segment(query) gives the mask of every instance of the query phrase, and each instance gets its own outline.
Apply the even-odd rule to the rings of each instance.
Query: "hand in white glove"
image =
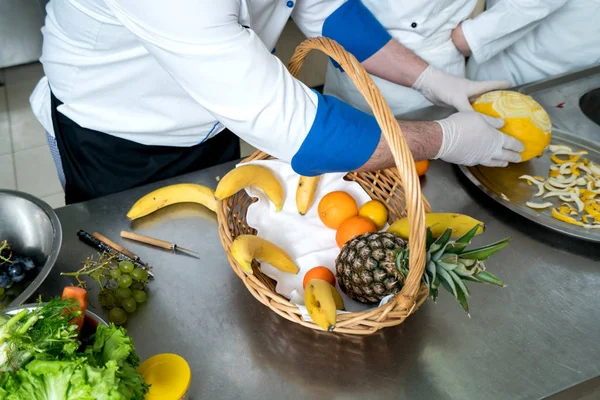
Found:
[[[470,112],[458,112],[445,119],[438,121],[442,129],[442,144],[436,157],[450,163],[469,166],[480,164],[491,167],[505,167],[510,162],[519,162],[521,158],[520,154],[524,149],[523,143],[497,130],[504,125],[504,120],[487,116],[472,111]]]
[[[460,111],[474,111],[468,99],[474,99],[480,95],[493,90],[510,88],[512,84],[508,81],[473,81],[460,77],[448,74],[436,69],[429,65],[421,74],[413,84],[413,88],[419,91],[430,101],[436,105],[453,107]]]

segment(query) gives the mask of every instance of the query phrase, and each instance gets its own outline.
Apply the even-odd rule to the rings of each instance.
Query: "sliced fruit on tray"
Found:
[[[283,207],[285,196],[283,187],[273,172],[268,168],[258,165],[242,165],[230,171],[220,180],[215,192],[216,199],[220,201],[224,200],[247,187],[253,187],[261,189],[265,194],[276,206],[276,211],[281,211]]]
[[[178,184],[166,186],[149,193],[138,200],[132,207],[127,214],[128,219],[134,220],[148,215],[160,209],[175,204],[188,202],[202,204],[212,211],[216,213],[217,205],[214,190],[204,185],[185,183],[187,184]]]
[[[298,211],[301,215],[305,215],[313,203],[316,190],[321,177],[319,176],[314,177],[310,177],[300,176],[297,187],[296,196],[296,203]]]
[[[437,238],[444,234],[447,228],[452,228],[452,238],[464,235],[468,232],[475,226],[479,226],[475,234],[477,235],[484,232],[484,223],[466,215],[454,213],[429,213],[425,214],[425,224],[430,230],[434,238]],[[394,222],[387,230],[387,232],[394,233],[404,239],[408,239],[410,230],[408,218],[403,218]]]
[[[354,300],[365,303],[376,303],[388,295],[400,293],[409,271],[409,255],[408,242],[395,233],[378,232],[364,234],[350,241],[344,246],[336,260],[336,278],[341,290]],[[440,285],[447,289],[457,300],[468,314],[468,300],[470,296],[465,281],[494,284],[503,287],[504,283],[485,269],[484,262],[487,258],[507,246],[510,240],[508,238],[486,246],[470,250],[465,249],[479,229],[478,224],[457,240],[451,242],[452,229],[448,228],[441,237],[435,240],[431,231],[427,229],[427,264],[422,279],[429,289],[429,295],[435,300],[438,295],[438,289]]]
[[[330,283],[320,279],[311,279],[305,288],[304,297],[305,306],[312,320],[319,326],[325,330],[329,331],[333,331],[335,327],[337,319],[337,310],[343,310],[344,306],[342,298],[335,288]]]
[[[265,262],[283,272],[297,274],[299,269],[290,256],[281,248],[269,241],[253,235],[239,235],[233,242],[230,250],[233,257],[247,274],[253,274],[252,265],[252,261],[255,259],[262,262]]]

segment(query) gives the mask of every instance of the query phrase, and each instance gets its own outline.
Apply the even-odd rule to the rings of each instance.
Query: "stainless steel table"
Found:
[[[160,186],[180,182],[194,182],[216,187],[216,177],[225,175],[232,163],[58,210],[64,233],[63,247],[57,265],[40,290],[44,296],[58,295],[63,286],[73,281],[59,275],[59,271],[75,271],[93,250],[77,240],[77,230],[97,231],[115,240],[124,228],[174,242],[201,252],[200,260],[127,242],[126,246],[153,265],[156,278],[151,284],[148,302],[131,318],[128,327],[142,359],[161,352],[175,352],[187,358],[194,376],[190,391],[191,399],[506,399],[577,398],[600,387],[600,248],[543,229],[491,202],[465,182],[454,167],[435,161],[423,182],[424,191],[435,210],[466,213],[487,223],[487,233],[475,243],[490,242],[510,235],[512,244],[488,262],[488,268],[507,282],[507,289],[471,284],[471,320],[448,294],[441,294],[437,304],[429,301],[403,324],[363,339],[312,331],[280,318],[253,298],[231,270],[217,236],[216,217],[199,205],[175,205],[130,225],[124,215],[138,197]],[[105,318],[108,314],[98,307],[93,290],[90,308]],[[435,118],[446,111],[430,109],[424,117]]]

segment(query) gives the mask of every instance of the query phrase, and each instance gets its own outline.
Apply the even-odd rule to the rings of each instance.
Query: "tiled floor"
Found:
[[[29,96],[44,72],[40,63],[33,63],[0,70],[0,188],[15,189],[29,193],[41,198],[55,208],[64,205],[64,195],[56,173],[43,128],[34,117],[29,104]],[[311,87],[323,84],[327,59],[324,55],[310,53],[301,73],[300,79]],[[285,63],[290,59],[296,46],[305,38],[293,23],[289,23],[276,46],[276,55]],[[255,149],[242,141],[242,157],[251,154]]]

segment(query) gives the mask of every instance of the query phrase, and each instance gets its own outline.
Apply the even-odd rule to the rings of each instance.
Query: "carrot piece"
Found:
[[[86,290],[80,287],[68,286],[64,288],[62,296],[63,299],[69,298],[77,301],[78,305],[73,307],[73,311],[81,311],[81,315],[75,318],[72,322],[77,325],[80,331],[83,324],[86,310],[87,306],[88,294]]]

